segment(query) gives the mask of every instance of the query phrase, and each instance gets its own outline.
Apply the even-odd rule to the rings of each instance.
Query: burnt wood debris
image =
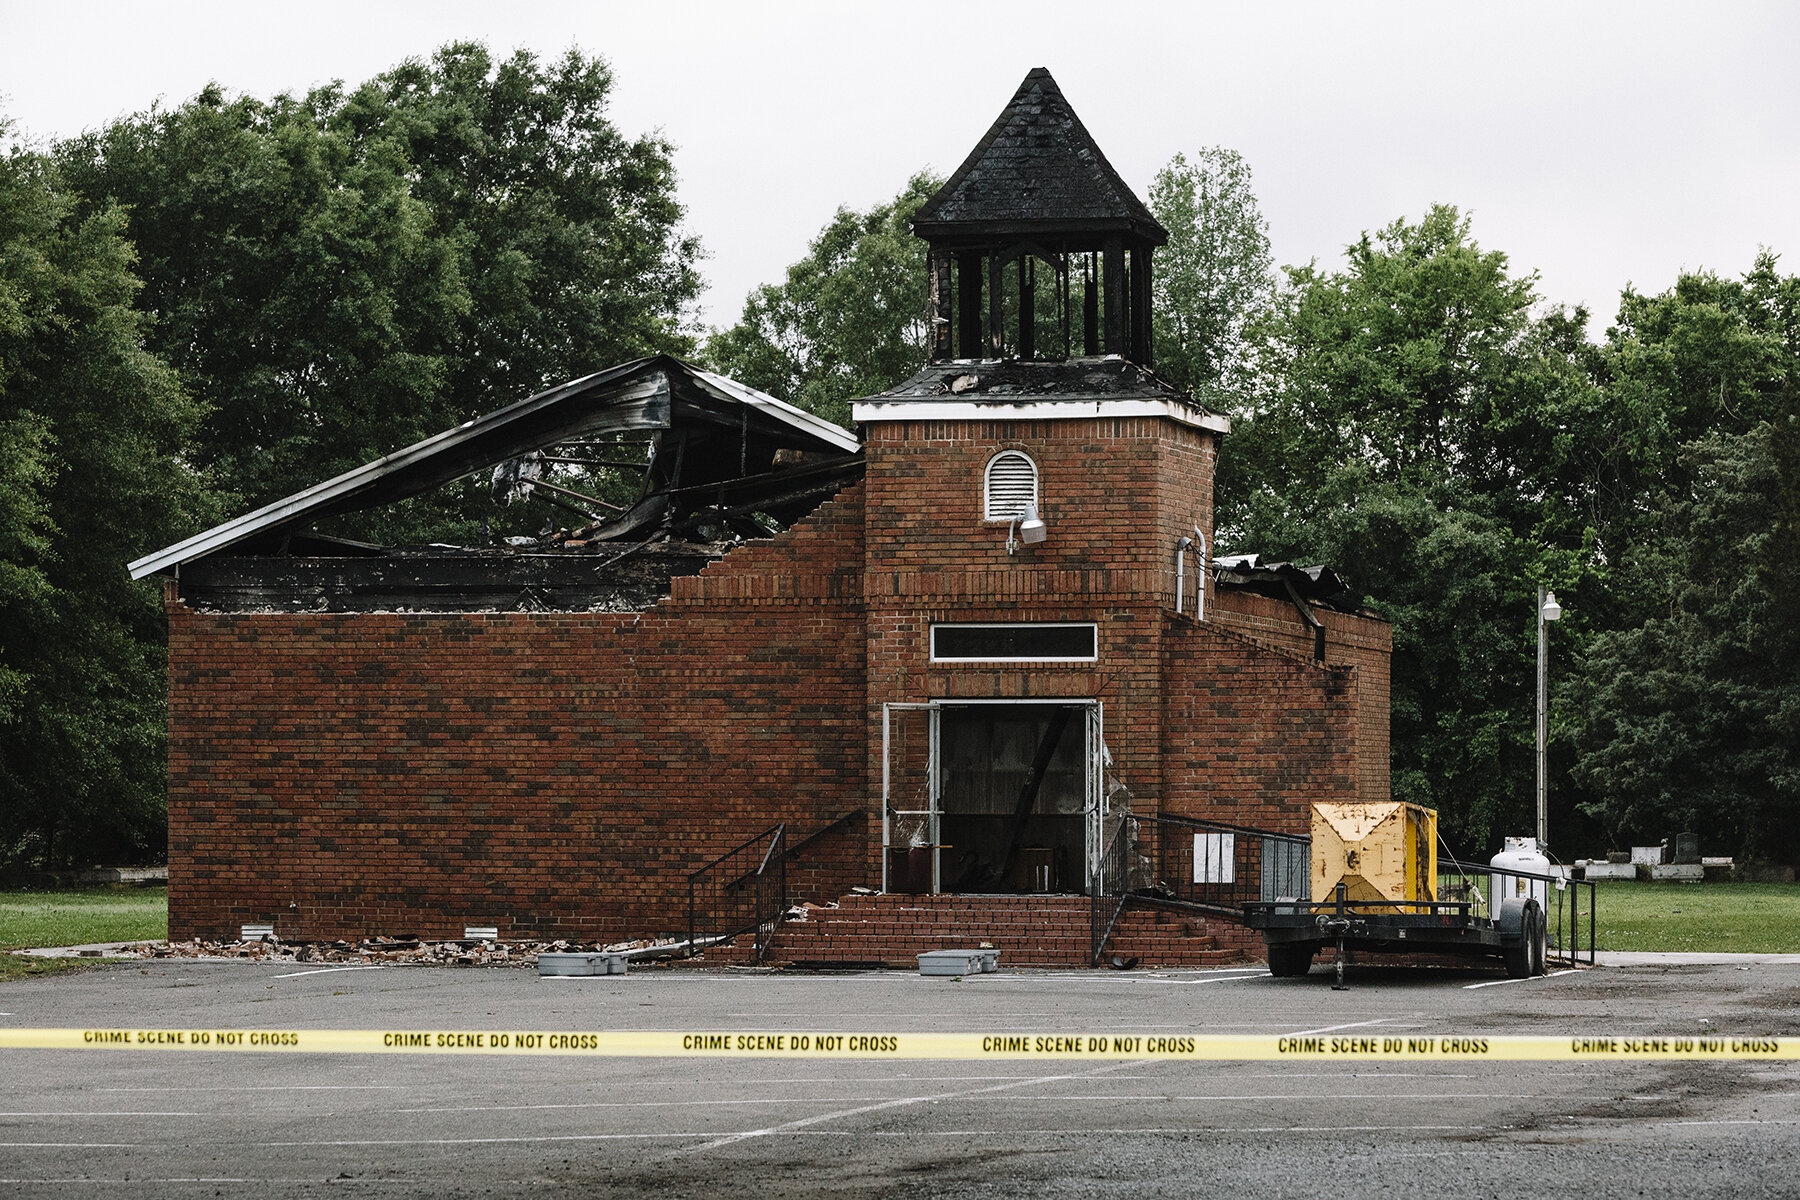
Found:
[[[137,576],[179,565],[183,594],[195,607],[228,611],[427,611],[640,610],[667,593],[670,578],[696,573],[745,538],[766,538],[860,476],[860,449],[849,433],[764,395],[666,355],[632,362],[560,386],[443,433],[131,564]],[[485,472],[502,504],[537,493],[574,518],[569,526],[496,546],[386,547],[318,533],[313,526],[341,513],[402,500],[475,472]],[[634,498],[624,505],[589,495],[574,484],[594,471],[634,476]]]

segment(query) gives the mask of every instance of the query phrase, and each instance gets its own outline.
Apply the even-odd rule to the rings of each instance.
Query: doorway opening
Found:
[[[940,711],[940,832],[945,849],[940,871],[946,891],[986,893],[1037,893],[1085,890],[1083,816],[1086,808],[1085,723],[1075,705],[1003,705],[944,707]]]
[[[1100,745],[1100,707],[1094,702],[986,702],[886,705],[887,797],[885,888],[892,891],[998,894],[1080,893],[1088,890],[1093,869]]]

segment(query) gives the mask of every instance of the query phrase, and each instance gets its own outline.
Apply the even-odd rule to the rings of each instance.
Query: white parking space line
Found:
[[[1334,1032],[1377,1025],[1391,1024],[1406,1018],[1383,1018],[1291,1032],[1285,1036],[1302,1036]]]
[[[328,973],[335,973],[353,971],[387,970],[387,964],[373,964],[371,965],[362,965],[325,968],[278,975],[271,977],[277,979],[288,979]]]
[[[1546,974],[1540,977],[1530,977],[1499,979],[1463,985],[1463,990],[1470,990],[1507,984],[1532,982],[1536,979],[1549,979],[1579,973],[1576,969],[1572,968]]]
[[[682,1155],[704,1152],[755,1138],[804,1130],[824,1122],[937,1101],[971,1098],[975,1096],[992,1094],[1034,1084],[1095,1077],[1138,1066],[1138,1062],[1130,1060],[1087,1072],[1037,1077],[983,1088],[902,1098],[820,1114],[756,1130],[751,1130],[713,1139],[701,1145],[677,1152]]]

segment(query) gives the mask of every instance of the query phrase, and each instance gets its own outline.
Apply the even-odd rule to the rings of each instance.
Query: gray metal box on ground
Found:
[[[917,955],[920,974],[928,976],[957,976],[979,974],[989,969],[986,965],[986,956],[993,953],[997,967],[997,951],[969,950],[945,950],[922,952]]]
[[[627,960],[624,955],[595,952],[568,952],[564,953],[543,953],[538,956],[538,972],[540,976],[589,976],[622,975],[627,973]]]

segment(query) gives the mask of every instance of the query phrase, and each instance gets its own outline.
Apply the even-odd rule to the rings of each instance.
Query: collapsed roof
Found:
[[[132,579],[166,573],[229,550],[236,556],[307,553],[362,555],[380,553],[382,548],[318,535],[313,526],[325,518],[404,500],[478,472],[492,470],[496,496],[509,499],[532,494],[589,516],[577,539],[581,544],[693,540],[702,528],[766,537],[755,513],[791,523],[859,475],[861,446],[854,434],[745,385],[665,355],[641,359],[571,381],[463,424],[129,563]],[[546,464],[583,461],[548,452],[596,438],[636,432],[648,435],[632,445],[648,447],[641,463],[604,463],[641,472],[634,500],[624,505],[581,494],[555,482]]]
[[[1302,601],[1345,613],[1363,614],[1360,593],[1353,591],[1331,568],[1322,565],[1302,566],[1287,562],[1263,562],[1256,553],[1213,558],[1214,580],[1217,586],[1252,592],[1278,599]]]

